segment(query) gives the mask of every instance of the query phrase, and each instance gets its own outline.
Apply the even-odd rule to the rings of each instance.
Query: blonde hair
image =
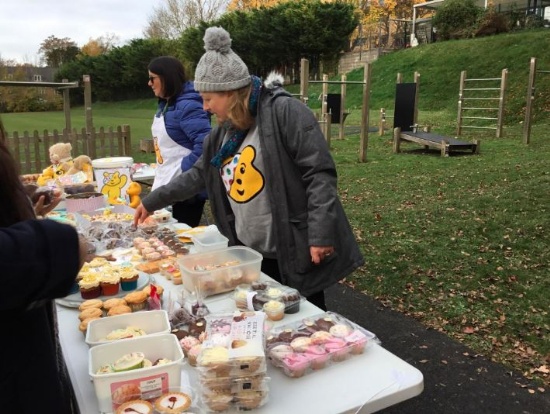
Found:
[[[251,127],[254,121],[254,117],[250,114],[249,105],[249,99],[252,89],[250,85],[244,87],[233,91],[228,91],[229,100],[228,117],[235,128],[241,130],[245,130]]]

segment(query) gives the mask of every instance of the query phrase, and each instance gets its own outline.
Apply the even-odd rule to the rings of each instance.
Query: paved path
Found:
[[[327,290],[327,305],[329,310],[334,311],[358,323],[377,335],[385,348],[420,370],[424,376],[424,390],[421,395],[384,410],[383,414],[493,414],[550,414],[550,390],[529,394],[529,389],[536,390],[536,386],[520,374],[474,353],[471,349],[441,333],[427,328],[414,319],[383,307],[379,302],[344,285],[337,285]]]

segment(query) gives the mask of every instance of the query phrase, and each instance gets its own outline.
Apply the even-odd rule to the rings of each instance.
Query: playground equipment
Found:
[[[360,145],[359,158],[360,162],[366,162],[367,158],[368,138],[369,112],[369,94],[371,78],[371,65],[365,62],[363,81],[346,81],[346,75],[342,75],[341,81],[330,81],[327,75],[323,75],[323,81],[315,81],[309,80],[309,61],[306,59],[301,59],[301,74],[300,99],[307,104],[308,98],[308,89],[309,83],[319,83],[323,84],[322,100],[322,110],[320,123],[323,125],[323,132],[330,147],[332,115],[327,109],[328,84],[341,84],[341,97],[339,115],[339,135],[340,139],[344,139],[344,123],[349,112],[346,112],[345,104],[346,88],[347,85],[363,85],[363,93],[360,138]]]
[[[444,136],[430,132],[430,126],[422,126],[417,123],[418,111],[418,101],[419,81],[420,75],[415,71],[413,83],[402,83],[399,75],[396,87],[394,118],[393,152],[397,153],[401,152],[400,144],[403,141],[413,142],[424,146],[425,149],[432,148],[436,148],[440,150],[442,156],[449,156],[451,152],[462,151],[466,150],[478,154],[480,145],[478,140],[471,143]]]
[[[418,112],[418,105],[419,83],[420,74],[414,71],[413,81],[416,85],[415,97],[413,119],[410,125],[414,125],[417,124]],[[379,132],[379,136],[383,136],[386,130],[388,129],[387,124],[387,119],[389,118],[394,119],[394,117],[387,114],[385,108],[381,108],[379,114],[379,126],[378,128]],[[396,84],[401,84],[403,81],[403,77],[401,73],[397,73]]]
[[[476,78],[468,79],[466,71],[461,71],[458,107],[457,135],[460,136],[463,128],[482,129],[492,129],[496,130],[496,138],[502,137],[503,129],[504,106],[508,72],[508,69],[502,69],[501,77],[491,78]],[[484,102],[488,103],[492,101],[498,101],[498,107],[482,106]],[[479,123],[475,125],[467,125],[463,124],[464,119],[468,119]],[[478,106],[465,107],[467,101],[478,102]],[[485,86],[495,82],[500,82],[500,87]],[[471,115],[465,116],[463,111],[470,111]],[[496,121],[496,124],[490,124],[489,126],[487,121]],[[499,95],[495,97],[494,91],[498,91]],[[467,83],[474,85],[470,87],[466,87]],[[497,110],[497,117],[493,116]]]
[[[530,61],[530,68],[526,104],[526,109],[524,125],[523,134],[523,142],[528,145],[530,141],[531,126],[532,118],[532,110],[533,104],[535,97],[535,82],[537,73],[544,74],[550,73],[550,70],[537,70],[537,59],[533,56]]]

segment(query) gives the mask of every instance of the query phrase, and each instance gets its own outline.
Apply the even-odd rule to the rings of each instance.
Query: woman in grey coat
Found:
[[[213,215],[220,230],[230,241],[231,245],[245,245],[263,254],[262,271],[277,280],[296,289],[321,309],[326,309],[323,290],[349,274],[364,262],[337,193],[337,177],[335,165],[316,119],[308,107],[282,89],[282,77],[272,73],[263,85],[259,78],[250,75],[244,62],[232,51],[230,35],[222,28],[213,27],[206,30],[204,39],[206,52],[199,61],[195,74],[195,89],[201,93],[205,109],[217,117],[218,125],[204,141],[202,156],[191,169],[148,195],[137,209],[134,220],[136,224],[143,222],[151,213],[175,202],[189,198],[203,188],[207,189]]]

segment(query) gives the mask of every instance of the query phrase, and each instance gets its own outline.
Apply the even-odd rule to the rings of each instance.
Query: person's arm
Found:
[[[203,110],[201,105],[197,102],[194,102],[187,105],[184,111],[184,115],[180,121],[180,127],[185,134],[187,138],[192,144],[191,153],[181,159],[181,171],[188,171],[196,162],[202,154],[203,148],[203,144],[205,137],[211,132],[211,126],[209,114]]]
[[[50,220],[27,220],[5,228],[0,228],[0,271],[3,294],[0,303],[0,310],[7,310],[29,307],[32,303],[66,296],[75,279],[82,264],[85,253],[85,247],[79,240],[78,234],[73,227]]]

